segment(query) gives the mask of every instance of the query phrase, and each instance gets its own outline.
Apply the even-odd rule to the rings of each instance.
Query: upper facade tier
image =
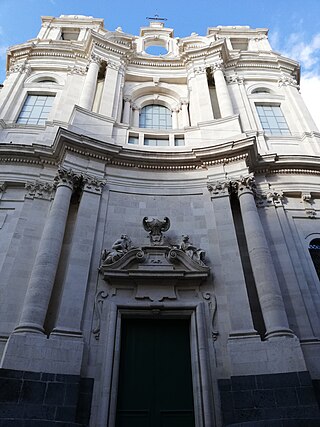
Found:
[[[97,140],[138,150],[178,151],[191,150],[195,147],[217,146],[235,140],[256,137],[259,154],[318,154],[317,129],[299,93],[300,68],[298,63],[271,50],[268,38],[268,30],[261,28],[255,29],[245,26],[221,26],[209,28],[206,37],[195,33],[183,38],[175,37],[173,30],[156,20],[151,21],[149,26],[141,28],[139,36],[127,34],[119,27],[114,31],[106,30],[102,19],[77,15],[63,15],[58,18],[43,17],[40,32],[36,38],[8,49],[7,78],[0,92],[0,142],[8,143],[52,145],[58,126]]]

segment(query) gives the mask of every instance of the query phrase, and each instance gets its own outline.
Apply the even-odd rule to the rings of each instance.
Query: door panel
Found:
[[[193,401],[189,333],[189,322],[185,320],[124,319],[122,323],[120,364],[116,427],[194,427]]]

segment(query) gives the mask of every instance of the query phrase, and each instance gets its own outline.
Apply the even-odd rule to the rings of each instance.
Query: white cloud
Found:
[[[318,128],[320,131],[320,110],[319,106],[320,92],[320,75],[314,75],[306,73],[306,75],[302,76],[300,84],[301,84],[301,93],[304,100]]]
[[[283,38],[277,30],[270,37],[270,42],[274,50],[281,52],[285,56],[297,60],[302,66],[300,87],[301,85],[301,94],[319,130],[320,130],[320,111],[319,107],[320,91],[320,33],[317,33],[307,38],[304,32],[297,32],[291,33],[283,42]]]

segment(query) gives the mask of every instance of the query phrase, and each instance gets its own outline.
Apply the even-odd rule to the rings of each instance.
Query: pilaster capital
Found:
[[[205,74],[206,72],[206,67],[204,66],[197,66],[193,68],[194,74],[197,75]]]
[[[228,84],[235,84],[242,85],[244,82],[244,78],[239,76],[240,75],[235,74],[234,75],[228,76],[226,76],[226,80]]]
[[[53,197],[55,188],[55,184],[53,183],[44,182],[38,181],[34,181],[36,182],[29,182],[25,184],[26,192],[25,198],[29,199],[33,199],[37,198],[38,199],[51,200]]]
[[[297,81],[294,77],[283,74],[282,74],[280,78],[278,80],[278,85],[279,87],[286,86],[292,86],[300,90],[300,86],[298,85]]]
[[[172,108],[172,112],[179,113],[180,109],[180,106],[175,106],[177,107]]]
[[[9,74],[14,73],[24,73],[28,75],[31,73],[31,67],[28,63],[27,65],[26,61],[22,63],[14,63],[10,66],[8,75]]]
[[[303,203],[306,215],[310,218],[315,218],[317,214],[317,213],[313,205],[314,205],[314,199],[311,193],[303,193],[302,191],[301,196],[301,202]]]
[[[72,65],[74,66],[68,67],[68,73],[70,74],[81,75],[85,75],[86,73],[86,69],[85,67],[81,67],[77,65]]]
[[[283,206],[283,202],[284,196],[282,191],[271,191],[266,194],[267,201],[277,207]]]
[[[117,71],[119,71],[121,66],[121,64],[115,62],[110,60],[108,60],[107,63],[107,68],[113,69]]]
[[[209,191],[212,198],[222,197],[229,196],[230,192],[230,181],[228,180],[224,180],[226,181],[210,182],[207,185],[208,192]]]
[[[102,190],[106,183],[105,181],[93,176],[85,175],[83,175],[82,180],[83,190],[84,192],[88,192],[101,195],[102,191]]]
[[[54,182],[55,182],[57,187],[62,186],[66,186],[73,190],[78,186],[81,178],[81,176],[79,173],[75,173],[72,169],[69,169],[59,168],[56,177],[54,178]]]
[[[185,105],[188,106],[189,104],[189,100],[185,98],[181,98],[181,105]]]
[[[239,196],[246,193],[251,193],[254,197],[256,193],[256,186],[254,176],[250,175],[245,177],[240,175],[239,179],[233,180],[231,182],[231,190],[237,194]]]

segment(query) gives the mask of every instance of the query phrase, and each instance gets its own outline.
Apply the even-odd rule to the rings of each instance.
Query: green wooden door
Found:
[[[192,390],[190,344],[189,339],[189,322],[185,320],[161,320],[139,319],[128,319],[122,321],[120,368],[118,394],[116,427],[194,427],[193,394]]]

